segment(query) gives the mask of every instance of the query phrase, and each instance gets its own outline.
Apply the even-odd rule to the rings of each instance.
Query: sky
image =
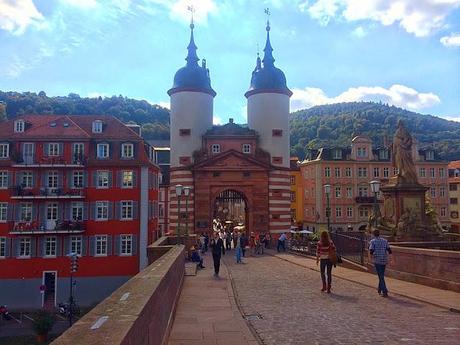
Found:
[[[195,37],[199,57],[207,60],[212,85],[217,94],[214,101],[214,123],[226,123],[230,117],[241,123],[246,123],[246,101],[244,94],[248,89],[257,54],[265,45],[266,8],[270,8],[271,38],[276,66],[285,72],[289,88],[293,91],[291,111],[322,104],[352,101],[378,101],[460,122],[460,0],[124,0],[0,0],[0,91],[45,91],[49,97],[77,93],[83,97],[122,95],[169,107],[167,90],[171,88],[175,72],[185,64],[186,50],[190,35],[190,5],[194,7]]]

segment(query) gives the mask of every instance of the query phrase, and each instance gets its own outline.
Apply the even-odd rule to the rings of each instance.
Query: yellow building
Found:
[[[302,185],[302,181],[300,169],[297,164],[298,160],[298,157],[290,157],[290,165],[291,169],[290,176],[290,193],[291,207],[290,205],[291,213],[291,219],[292,225],[298,226],[303,224],[303,202]]]
[[[460,161],[452,161],[448,166],[449,178],[448,176],[449,190],[449,213],[451,224],[451,231],[453,232],[460,233],[460,206],[459,202],[460,198]]]

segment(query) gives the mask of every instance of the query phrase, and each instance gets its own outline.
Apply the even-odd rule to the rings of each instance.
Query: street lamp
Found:
[[[175,186],[176,195],[178,200],[178,209],[177,228],[177,243],[175,244],[179,245],[180,243],[180,215],[181,211],[180,206],[180,200],[183,190],[183,186],[179,184]]]
[[[374,193],[373,212],[374,216],[374,226],[376,229],[378,222],[378,218],[380,214],[380,210],[377,201],[377,194],[379,193],[380,187],[380,181],[376,180],[374,180],[370,182],[371,191]]]
[[[329,233],[330,231],[330,201],[331,185],[327,184],[324,185],[324,189],[326,196],[326,203],[327,201],[326,207],[327,225],[327,229]]]
[[[186,228],[185,233],[187,237],[188,235],[188,218],[189,220],[188,213],[188,198],[190,194],[190,187],[183,187],[183,192],[185,197],[186,205]]]

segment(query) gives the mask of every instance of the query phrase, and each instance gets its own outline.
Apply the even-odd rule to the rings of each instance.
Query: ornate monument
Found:
[[[427,201],[425,194],[428,189],[418,182],[413,156],[413,141],[412,137],[400,119],[393,141],[392,150],[392,160],[394,168],[396,168],[397,174],[390,179],[388,184],[381,188],[384,198],[384,207],[383,218],[378,226],[383,230],[386,230],[400,240],[416,240],[433,238],[438,236],[440,232],[439,224],[436,215],[426,213],[432,209],[426,206]]]

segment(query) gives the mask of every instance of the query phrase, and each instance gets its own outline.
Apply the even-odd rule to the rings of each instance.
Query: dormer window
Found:
[[[103,129],[103,124],[101,120],[94,120],[92,124],[92,132],[95,133],[102,133]]]
[[[121,157],[126,159],[135,157],[134,156],[134,149],[133,144],[129,143],[124,143],[123,145],[122,143]]]
[[[357,157],[362,158],[367,157],[367,149],[364,147],[358,147],[357,150]]]
[[[212,144],[211,147],[211,152],[214,154],[220,153],[220,145],[218,144]]]
[[[428,150],[430,151],[426,151],[426,155],[425,159],[428,161],[430,161],[434,160],[434,151]]]
[[[242,151],[242,152],[246,154],[250,154],[251,152],[251,145],[249,144],[243,144]]]
[[[24,120],[18,120],[14,122],[14,132],[17,133],[21,133],[25,131],[25,124]]]
[[[342,159],[342,150],[338,149],[334,149],[336,150],[333,150],[333,159]]]
[[[0,159],[5,159],[9,158],[9,143],[0,143]]]
[[[384,149],[383,149],[379,151],[379,157],[381,160],[385,160],[388,159],[388,150]]]

